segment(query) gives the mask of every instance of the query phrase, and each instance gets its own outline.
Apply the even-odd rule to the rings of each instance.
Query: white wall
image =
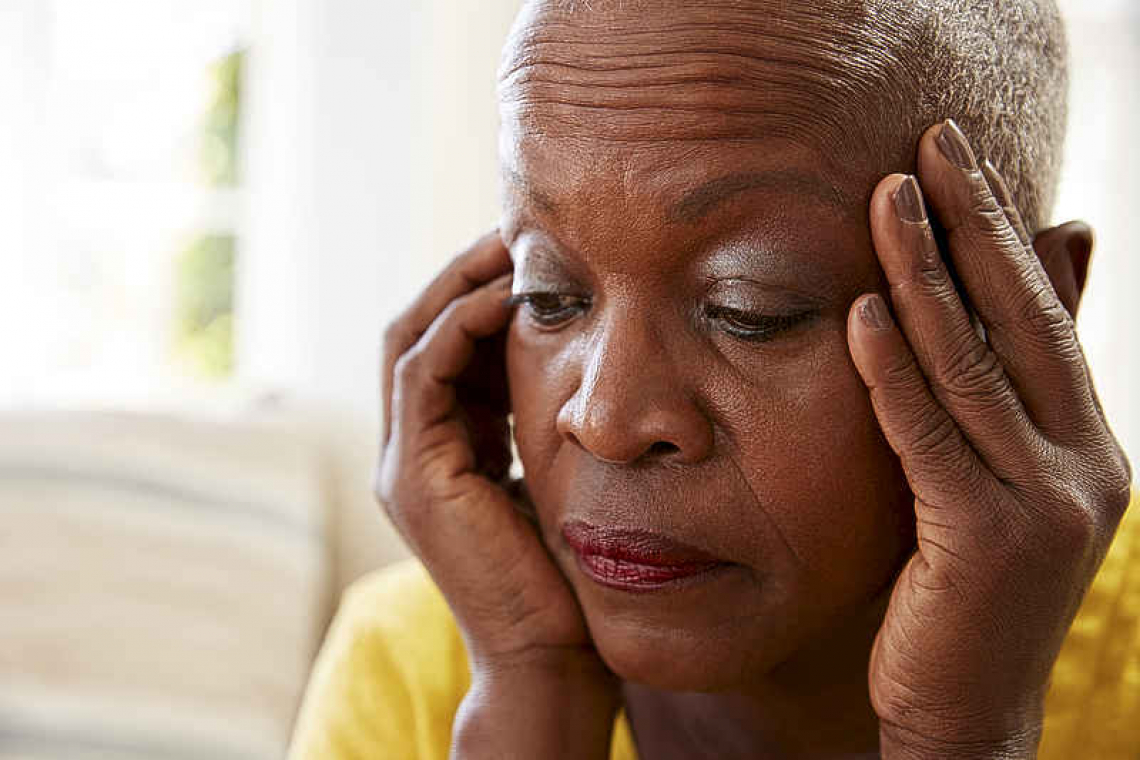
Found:
[[[41,126],[47,95],[47,52],[45,40],[48,32],[49,8],[39,0],[6,0],[0,4],[0,101],[6,105],[0,121],[0,348],[7,357],[33,357],[37,351],[35,334],[27,329],[27,315],[32,311],[34,294],[26,287],[29,260],[25,253],[34,241],[32,234],[38,211],[30,199],[39,192],[37,162],[42,157]],[[29,383],[31,378],[25,376],[35,364],[33,360],[5,362],[0,358],[0,398]]]
[[[513,0],[474,3],[454,0],[410,4],[369,0],[264,0],[259,4],[247,89],[252,99],[246,134],[250,204],[243,250],[238,307],[240,371],[245,381],[270,388],[281,386],[349,409],[371,424],[377,419],[378,342],[382,326],[458,248],[496,223],[498,209],[495,86],[498,52],[518,3]]]

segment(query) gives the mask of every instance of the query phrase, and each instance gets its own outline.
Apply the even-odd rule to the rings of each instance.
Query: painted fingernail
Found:
[[[874,329],[882,330],[891,327],[892,321],[889,312],[881,296],[873,294],[863,300],[860,306],[860,317],[865,324]]]
[[[947,119],[939,132],[937,139],[940,150],[947,159],[960,169],[972,171],[977,169],[977,162],[973,152],[966,138],[953,119]]]
[[[914,176],[907,176],[896,189],[893,196],[897,215],[902,221],[910,223],[923,223],[927,221],[927,216],[921,192]]]
[[[994,196],[1000,205],[1004,207],[1009,207],[1014,206],[1012,195],[1003,177],[994,165],[987,159],[983,163],[981,168],[984,176]]]

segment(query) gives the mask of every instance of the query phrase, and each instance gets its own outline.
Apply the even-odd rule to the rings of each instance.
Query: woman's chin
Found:
[[[698,630],[649,628],[632,623],[624,624],[608,621],[597,625],[591,624],[591,634],[600,656],[612,672],[624,681],[660,690],[683,692],[728,692],[739,691],[779,663],[787,655],[774,646],[765,646],[763,634],[758,638],[749,631],[742,636],[725,630],[716,634]],[[751,646],[742,646],[742,642],[750,642]]]

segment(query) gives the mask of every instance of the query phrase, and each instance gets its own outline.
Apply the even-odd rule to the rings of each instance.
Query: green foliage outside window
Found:
[[[193,373],[208,378],[223,378],[231,374],[234,366],[233,324],[235,237],[227,236],[201,236],[180,255],[176,263],[177,352]]]
[[[204,234],[197,237],[176,258],[175,353],[183,366],[193,374],[208,379],[223,379],[232,375],[235,363],[234,346],[234,277],[237,254],[237,241],[233,235]],[[244,51],[237,51],[211,65],[209,73],[214,86],[213,96],[202,125],[199,158],[203,183],[212,188],[235,187],[238,183],[238,131],[241,103],[241,73],[245,55]]]
[[[214,95],[203,125],[200,153],[200,166],[206,184],[214,187],[235,186],[238,182],[238,156],[237,151],[241,96],[241,75],[245,55],[244,51],[235,51],[213,64],[210,69],[210,75],[214,88]]]

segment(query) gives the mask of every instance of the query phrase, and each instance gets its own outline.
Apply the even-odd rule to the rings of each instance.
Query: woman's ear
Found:
[[[1071,316],[1075,319],[1086,284],[1089,265],[1094,243],[1093,230],[1085,223],[1075,221],[1041,231],[1034,237],[1033,246],[1060,300]]]

